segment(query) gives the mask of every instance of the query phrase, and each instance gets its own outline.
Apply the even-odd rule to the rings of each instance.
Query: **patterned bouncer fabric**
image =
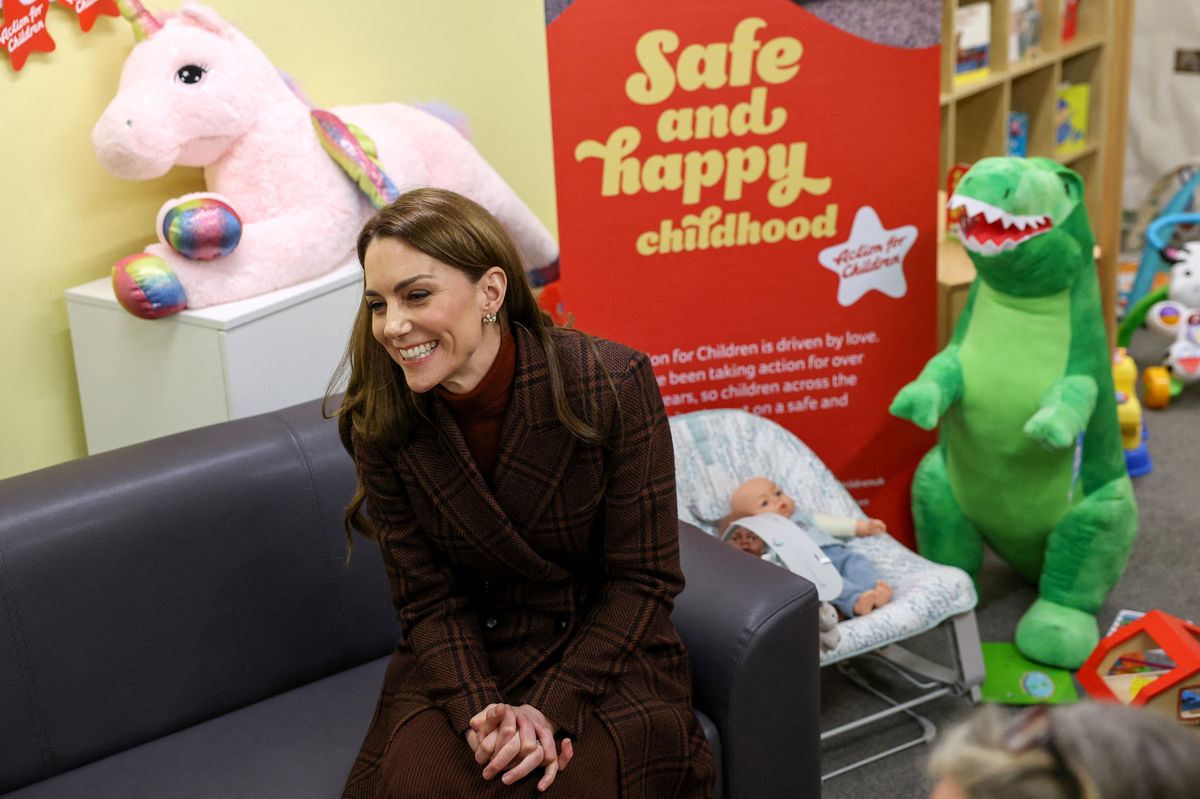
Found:
[[[715,536],[717,522],[728,510],[729,497],[742,480],[765,474],[803,507],[828,513],[864,517],[862,510],[820,459],[792,433],[771,421],[740,410],[720,409],[677,415],[670,419],[676,462],[679,517]],[[866,616],[840,622],[841,641],[837,649],[821,654],[821,666],[863,654],[932,629],[949,618],[975,608],[977,597],[971,579],[963,570],[928,561],[887,535],[856,538],[848,544],[874,561],[880,576],[894,588],[894,601]]]

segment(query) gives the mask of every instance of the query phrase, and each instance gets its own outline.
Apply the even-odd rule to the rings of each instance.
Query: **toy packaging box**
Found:
[[[1013,157],[1026,157],[1028,153],[1029,121],[1029,115],[1019,111],[1011,111],[1009,117],[1007,144],[1007,155]]]
[[[1010,0],[1009,61],[1015,63],[1026,59],[1033,58],[1040,54],[1041,46],[1043,13],[1042,8],[1042,0]]]
[[[1070,154],[1086,147],[1088,143],[1088,126],[1090,99],[1090,84],[1084,83],[1065,83],[1060,86],[1057,103],[1055,134],[1056,154],[1061,155]]]
[[[987,2],[975,2],[958,7],[955,11],[956,59],[954,83],[969,82],[986,76],[989,72],[989,52],[991,36],[991,5]]]
[[[1069,42],[1075,38],[1077,30],[1079,0],[1062,0],[1062,41]]]

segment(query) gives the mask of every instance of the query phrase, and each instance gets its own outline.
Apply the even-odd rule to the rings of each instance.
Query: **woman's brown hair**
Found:
[[[507,231],[486,209],[466,197],[444,189],[420,188],[406,193],[368,219],[357,239],[357,254],[361,266],[371,241],[381,238],[393,238],[463,273],[476,284],[491,267],[500,266],[507,276],[507,289],[499,315],[501,333],[506,336],[510,326],[522,326],[537,336],[546,353],[555,410],[563,425],[582,441],[594,444],[606,444],[602,432],[570,407],[554,339],[566,333],[537,304],[519,254]],[[369,446],[383,452],[394,452],[410,437],[416,426],[430,423],[432,398],[427,394],[416,394],[409,389],[402,371],[373,337],[370,312],[365,301],[360,303],[346,352],[326,395],[326,411],[336,387],[348,373],[345,394],[335,414],[344,441]],[[344,517],[348,539],[353,529],[370,536],[373,532],[361,512],[365,496],[360,482]],[[594,409],[594,397],[588,397],[589,411]]]

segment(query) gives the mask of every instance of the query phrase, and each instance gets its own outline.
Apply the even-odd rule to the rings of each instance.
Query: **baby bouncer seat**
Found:
[[[915,706],[949,694],[968,694],[976,701],[984,670],[974,610],[977,598],[971,578],[960,569],[934,563],[909,550],[888,534],[853,539],[847,545],[871,559],[882,579],[893,587],[893,601],[867,615],[845,620],[838,625],[841,639],[837,647],[820,655],[822,668],[866,654],[883,660],[925,692],[913,699],[899,703],[849,672],[856,683],[892,706],[886,709],[821,733],[822,742],[900,712],[907,713],[921,725],[921,736],[823,775],[824,780],[929,740],[937,733],[933,723],[911,711]],[[865,519],[860,507],[820,459],[796,436],[772,421],[740,410],[716,409],[677,415],[670,419],[675,455],[679,518],[715,536],[717,522],[728,510],[729,497],[742,480],[765,474],[804,508]],[[902,647],[900,642],[939,627],[947,629],[952,665],[937,664]]]

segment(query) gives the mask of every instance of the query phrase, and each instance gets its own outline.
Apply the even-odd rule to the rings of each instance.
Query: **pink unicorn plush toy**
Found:
[[[156,226],[159,242],[118,262],[113,270],[114,292],[124,307],[137,317],[152,318],[249,297],[322,276],[351,255],[359,228],[372,211],[372,203],[350,175],[343,150],[354,150],[362,170],[386,175],[375,205],[416,186],[436,186],[460,192],[489,209],[509,229],[536,286],[557,274],[558,248],[550,233],[456,128],[423,110],[397,103],[341,107],[314,115],[255,44],[207,7],[186,3],[178,14],[155,18],[136,0],[118,0],[138,39],[123,68],[119,89],[93,130],[93,143],[101,164],[117,177],[139,181],[159,177],[176,164],[203,167],[207,191],[170,200],[160,210]]]

